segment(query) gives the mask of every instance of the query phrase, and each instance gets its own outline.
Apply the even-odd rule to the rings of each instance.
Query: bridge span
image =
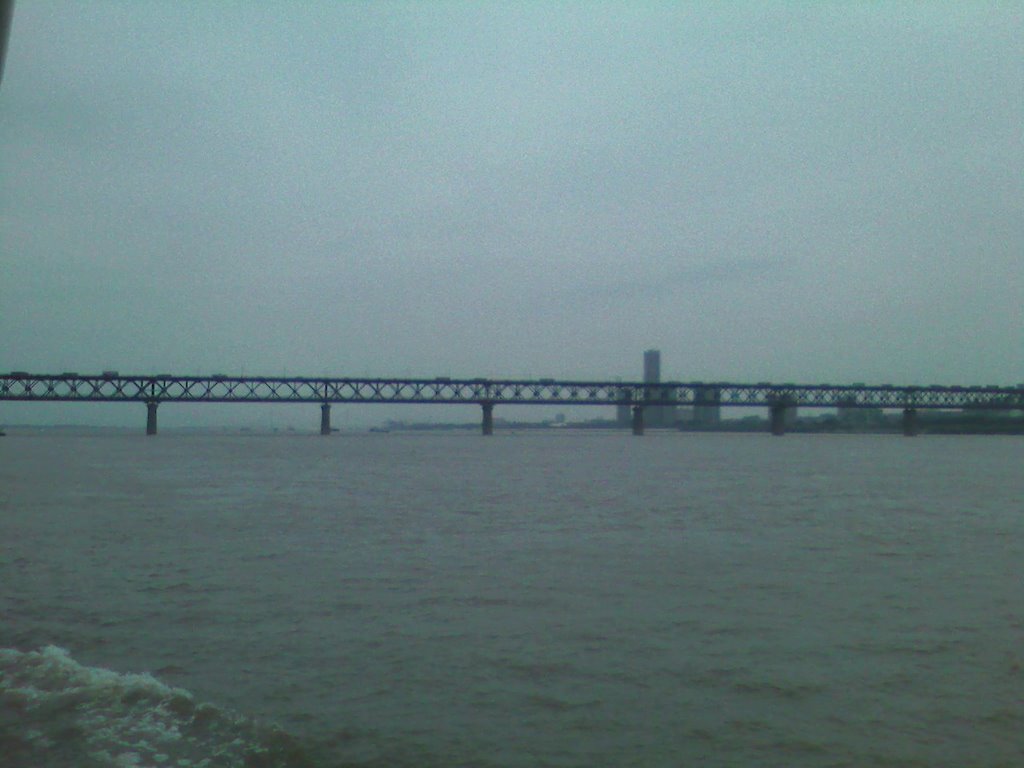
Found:
[[[124,375],[110,371],[96,375],[14,372],[0,375],[0,401],[71,402],[135,402],[147,405],[147,434],[157,434],[157,407],[164,402],[315,403],[321,406],[321,434],[331,434],[330,411],[332,403],[391,403],[478,404],[482,411],[481,431],[486,435],[493,433],[493,413],[495,405],[598,405],[630,408],[633,434],[644,434],[644,409],[659,407],[692,406],[696,413],[727,407],[763,407],[769,409],[772,434],[784,434],[787,412],[792,408],[902,409],[904,435],[917,434],[917,412],[922,409],[1024,410],[1024,387],[976,386],[921,386],[684,382],[655,383],[540,379],[364,378],[147,375]]]

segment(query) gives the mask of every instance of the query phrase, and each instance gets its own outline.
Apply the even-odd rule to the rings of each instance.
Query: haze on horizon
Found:
[[[0,96],[0,370],[390,376],[640,378],[641,352],[658,347],[665,379],[1007,385],[1024,381],[1024,11],[1019,3],[677,4],[266,3],[36,2],[16,5]],[[4,405],[0,420],[91,420],[90,406]],[[138,424],[136,410],[113,405],[113,421]]]

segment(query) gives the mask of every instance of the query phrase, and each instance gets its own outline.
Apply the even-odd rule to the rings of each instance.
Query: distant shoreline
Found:
[[[962,416],[958,414],[921,415],[920,434],[963,435],[1024,435],[1024,417],[980,418]],[[95,436],[111,435],[145,435],[138,427],[67,424],[5,424],[0,427],[0,434],[9,437],[36,435]],[[898,419],[888,419],[874,424],[860,425],[844,424],[836,418],[801,419],[786,427],[786,434],[900,434],[901,427]],[[319,435],[315,430],[285,427],[184,426],[162,428],[161,434],[185,436],[290,436]],[[610,420],[597,420],[585,422],[516,422],[495,420],[495,430],[503,432],[583,432],[604,431],[625,433],[630,431]],[[476,422],[442,423],[412,423],[390,422],[384,425],[333,429],[336,435],[442,432],[478,432],[481,426]],[[649,427],[647,432],[666,433],[676,432],[693,433],[763,434],[769,433],[767,419],[748,417],[744,419],[726,420],[717,425],[699,426],[685,423],[672,427]]]

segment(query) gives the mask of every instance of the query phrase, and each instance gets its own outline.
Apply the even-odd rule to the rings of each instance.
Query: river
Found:
[[[150,766],[437,766],[993,766],[1024,765],[1024,441],[1021,437],[691,434],[650,431],[641,439],[625,433],[552,430],[494,435],[431,433],[236,436],[11,434],[0,440],[0,751],[11,768]]]

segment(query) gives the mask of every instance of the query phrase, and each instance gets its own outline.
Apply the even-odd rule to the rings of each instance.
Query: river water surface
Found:
[[[1018,437],[922,437],[814,435],[631,434],[553,431],[539,433],[294,436],[73,436],[12,434],[0,440],[0,756],[0,764],[14,768],[145,766],[700,766],[1020,766],[1024,761],[1024,440]]]

